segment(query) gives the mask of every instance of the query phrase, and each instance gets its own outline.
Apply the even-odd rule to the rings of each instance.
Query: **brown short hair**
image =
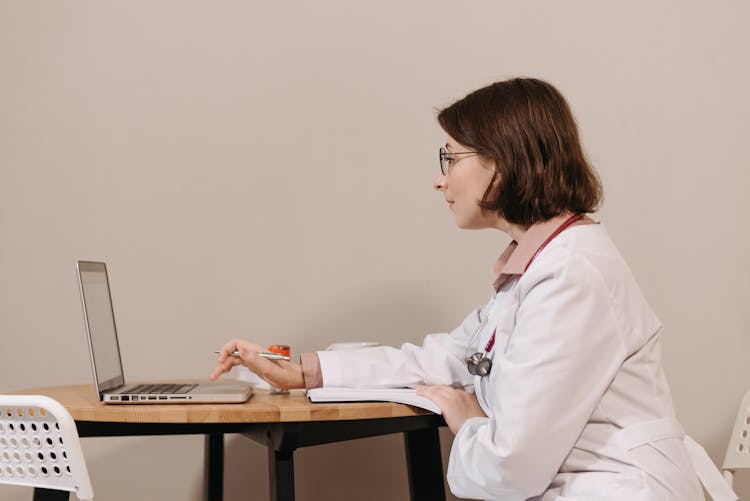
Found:
[[[510,223],[528,226],[552,218],[565,212],[586,213],[596,211],[602,198],[602,185],[595,171],[588,161],[581,145],[575,120],[565,99],[555,87],[539,79],[517,78],[495,83],[475,91],[439,112],[437,118],[440,125],[452,138],[494,163],[495,167],[492,180],[478,205],[484,209],[496,211],[504,219]]]

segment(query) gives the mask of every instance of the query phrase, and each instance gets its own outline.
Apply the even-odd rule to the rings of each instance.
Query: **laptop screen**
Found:
[[[77,264],[80,289],[94,375],[99,393],[122,385],[124,381],[116,329],[110,292],[106,267],[105,263],[80,261]]]

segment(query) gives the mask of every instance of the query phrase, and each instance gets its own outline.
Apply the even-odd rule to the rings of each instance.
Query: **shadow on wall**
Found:
[[[83,450],[93,487],[95,499],[122,501],[134,499],[145,501],[170,499],[192,501],[203,501],[202,483],[204,468],[204,440],[202,436],[192,435],[176,435],[174,436],[134,437],[99,437],[82,439]],[[29,500],[28,494],[16,501]]]
[[[409,500],[409,492],[403,434],[393,434],[383,436],[298,449],[295,453],[295,487],[296,499],[300,501],[346,501],[353,500],[388,501]],[[238,501],[248,499],[248,493],[252,492],[251,499],[268,499],[268,474],[266,448],[242,436],[232,435],[227,438],[225,456],[225,501]],[[447,429],[441,429],[442,456],[445,470],[452,436]],[[458,500],[450,494],[446,488],[447,500]]]

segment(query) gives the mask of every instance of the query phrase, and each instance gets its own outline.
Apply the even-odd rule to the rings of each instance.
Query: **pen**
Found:
[[[264,358],[272,360],[282,360],[289,361],[291,357],[283,355],[274,353],[264,352],[257,352],[256,354]],[[240,355],[238,351],[235,351],[229,354],[232,356],[239,357]],[[215,351],[214,354],[220,354],[222,351]]]

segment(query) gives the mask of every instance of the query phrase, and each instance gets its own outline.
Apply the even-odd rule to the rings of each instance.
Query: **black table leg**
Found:
[[[205,466],[206,470],[205,481],[205,499],[208,501],[221,501],[223,497],[223,471],[224,449],[224,433],[210,433],[205,435]]]
[[[270,501],[294,501],[295,496],[294,485],[294,475],[293,450],[275,450],[272,444],[268,444],[269,483]]]
[[[33,501],[69,501],[69,493],[66,491],[54,490],[39,488],[34,489]]]
[[[409,481],[410,499],[414,501],[445,501],[445,494],[438,428],[420,430],[404,432],[405,440]]]

